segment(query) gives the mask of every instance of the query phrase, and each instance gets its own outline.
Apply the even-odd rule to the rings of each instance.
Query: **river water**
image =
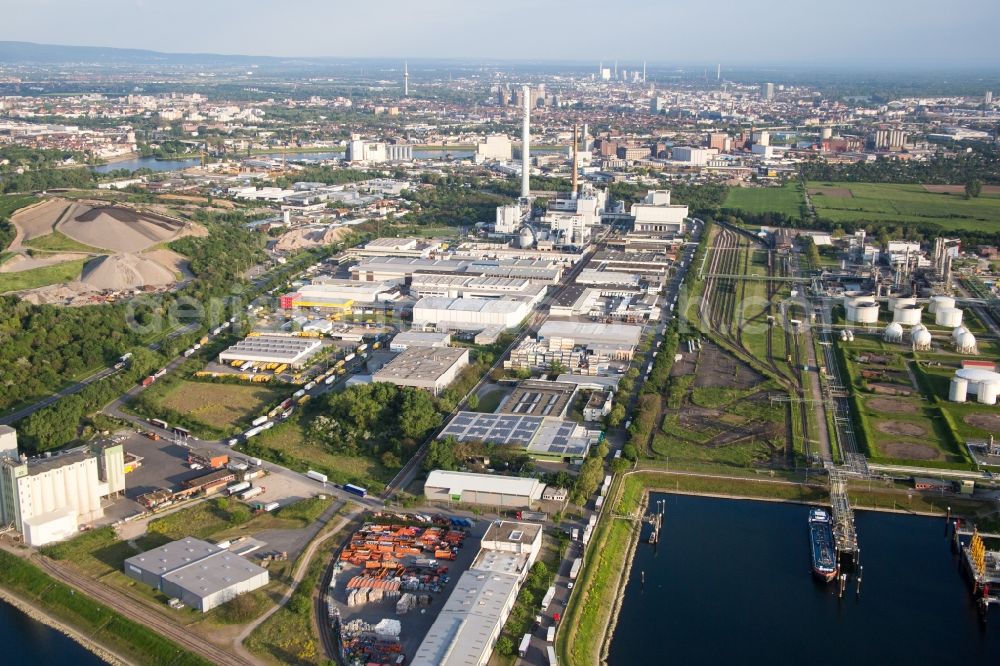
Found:
[[[75,666],[98,666],[105,662],[60,632],[34,620],[6,602],[0,601],[0,644],[4,645],[0,664],[12,666],[37,666],[53,664],[71,664]]]
[[[835,585],[815,582],[811,575],[807,521],[808,508],[800,505],[732,500],[654,493],[649,501],[666,500],[663,538],[656,550],[645,542],[649,527],[645,526],[633,563],[609,656],[610,666],[641,664],[709,664],[833,666],[1000,663],[1000,614],[994,606],[984,627],[971,601],[969,585],[949,547],[944,519],[858,511],[857,522],[864,579],[859,597],[852,579],[842,599],[838,599]]]

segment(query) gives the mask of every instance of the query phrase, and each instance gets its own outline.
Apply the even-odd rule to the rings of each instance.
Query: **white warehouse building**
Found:
[[[219,354],[219,361],[223,363],[235,361],[271,363],[286,363],[296,368],[302,367],[309,358],[321,350],[322,344],[319,339],[288,336],[266,335],[261,335],[246,338]]]
[[[541,498],[545,485],[535,478],[502,476],[498,475],[434,470],[429,473],[424,485],[424,493],[428,501],[451,503],[475,504],[513,509],[529,509]]]
[[[432,325],[438,329],[476,330],[491,326],[501,326],[508,329],[516,327],[531,311],[530,303],[520,299],[451,298],[445,297],[423,297],[415,304],[413,310],[413,320],[414,326],[426,327]]]
[[[221,547],[189,536],[127,559],[124,563],[124,571],[129,577],[146,584],[201,611],[206,612],[240,595],[260,588],[269,583],[268,571]]]
[[[410,346],[408,348],[379,369],[372,376],[372,381],[424,389],[438,395],[451,384],[462,370],[469,365],[469,351],[465,348]]]

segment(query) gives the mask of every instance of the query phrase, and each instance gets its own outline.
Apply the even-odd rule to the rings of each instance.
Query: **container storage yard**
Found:
[[[432,523],[413,524],[416,520],[407,516],[384,515],[376,517],[353,533],[335,560],[327,594],[331,631],[339,645],[343,664],[400,664],[409,662],[461,573],[469,567],[477,551],[476,545],[484,527],[478,528],[472,519],[434,515]]]

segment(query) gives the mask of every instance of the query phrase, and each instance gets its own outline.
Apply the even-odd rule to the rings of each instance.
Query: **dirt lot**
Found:
[[[710,387],[720,387],[736,389],[748,389],[763,383],[764,379],[761,375],[745,364],[706,340],[700,353],[700,358],[697,376],[693,384],[695,388]]]
[[[875,423],[875,428],[879,431],[886,434],[892,435],[912,437],[925,437],[927,433],[926,429],[919,425],[913,423],[900,421],[886,420]]]
[[[965,190],[964,185],[940,185],[924,184],[923,187],[927,192],[936,193],[943,193],[964,194]],[[1000,186],[996,185],[982,185],[982,194],[1000,194]]]
[[[918,406],[909,401],[904,399],[899,399],[879,397],[867,400],[867,406],[874,411],[889,413],[913,414],[918,413]]]
[[[970,414],[963,419],[967,424],[988,430],[1000,431],[1000,414]]]
[[[260,386],[250,386],[183,381],[171,389],[160,401],[165,407],[186,414],[210,426],[221,428],[227,428],[247,417],[256,416],[278,402],[285,393]]]
[[[20,246],[20,240],[29,240],[43,236],[52,232],[54,224],[70,203],[62,199],[49,199],[38,204],[21,209],[11,217],[11,221],[19,231],[19,237],[11,247],[15,249],[14,245]]]
[[[807,189],[810,195],[818,195],[836,198],[853,198],[853,194],[849,188],[825,187],[812,187]]]
[[[936,449],[929,445],[910,442],[891,442],[879,444],[879,448],[885,457],[902,459],[925,460],[933,460],[940,459],[941,455]]]

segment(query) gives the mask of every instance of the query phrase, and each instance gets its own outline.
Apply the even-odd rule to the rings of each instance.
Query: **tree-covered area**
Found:
[[[51,168],[62,165],[68,160],[72,160],[78,163],[84,163],[87,158],[85,153],[78,151],[73,151],[53,149],[40,149],[11,143],[0,146],[0,173],[7,172],[14,172],[20,169],[33,170]]]
[[[194,220],[206,226],[210,232],[207,237],[189,236],[170,242],[169,247],[188,258],[190,271],[197,277],[190,289],[195,297],[219,291],[219,287],[227,287],[254,264],[267,258],[264,252],[266,237],[250,230],[244,225],[249,218],[243,211],[233,211],[222,213],[198,209],[193,216]]]
[[[5,174],[2,180],[2,193],[28,192],[55,189],[87,189],[95,186],[96,181],[94,172],[84,166],[76,168],[46,168],[16,173]]]
[[[329,392],[317,400],[317,405],[311,409],[316,415],[307,427],[307,436],[338,453],[355,456],[363,455],[380,459],[387,468],[397,468],[414,453],[428,433],[440,424],[442,417],[433,397],[427,392],[410,387],[400,387],[382,381],[352,386],[341,392]]]
[[[968,145],[973,150],[960,152],[950,156],[938,154],[925,161],[901,160],[880,157],[873,161],[842,164],[831,163],[821,159],[810,160],[800,165],[800,174],[807,180],[823,181],[913,184],[963,184],[975,180],[988,184],[1000,184],[1000,149],[992,145]]]
[[[169,159],[181,157],[188,157],[192,155],[196,155],[200,153],[200,144],[193,142],[170,139],[153,144],[147,143],[140,143],[137,145],[140,156],[147,157],[154,157],[162,159]]]
[[[8,220],[0,218],[0,252],[6,250],[7,248],[14,239],[16,235],[16,231],[13,225]]]
[[[444,184],[436,187],[404,191],[403,198],[420,205],[420,209],[406,214],[402,220],[410,224],[434,226],[469,226],[482,222],[494,220],[497,206],[509,204],[509,197],[478,190],[467,184]]]

